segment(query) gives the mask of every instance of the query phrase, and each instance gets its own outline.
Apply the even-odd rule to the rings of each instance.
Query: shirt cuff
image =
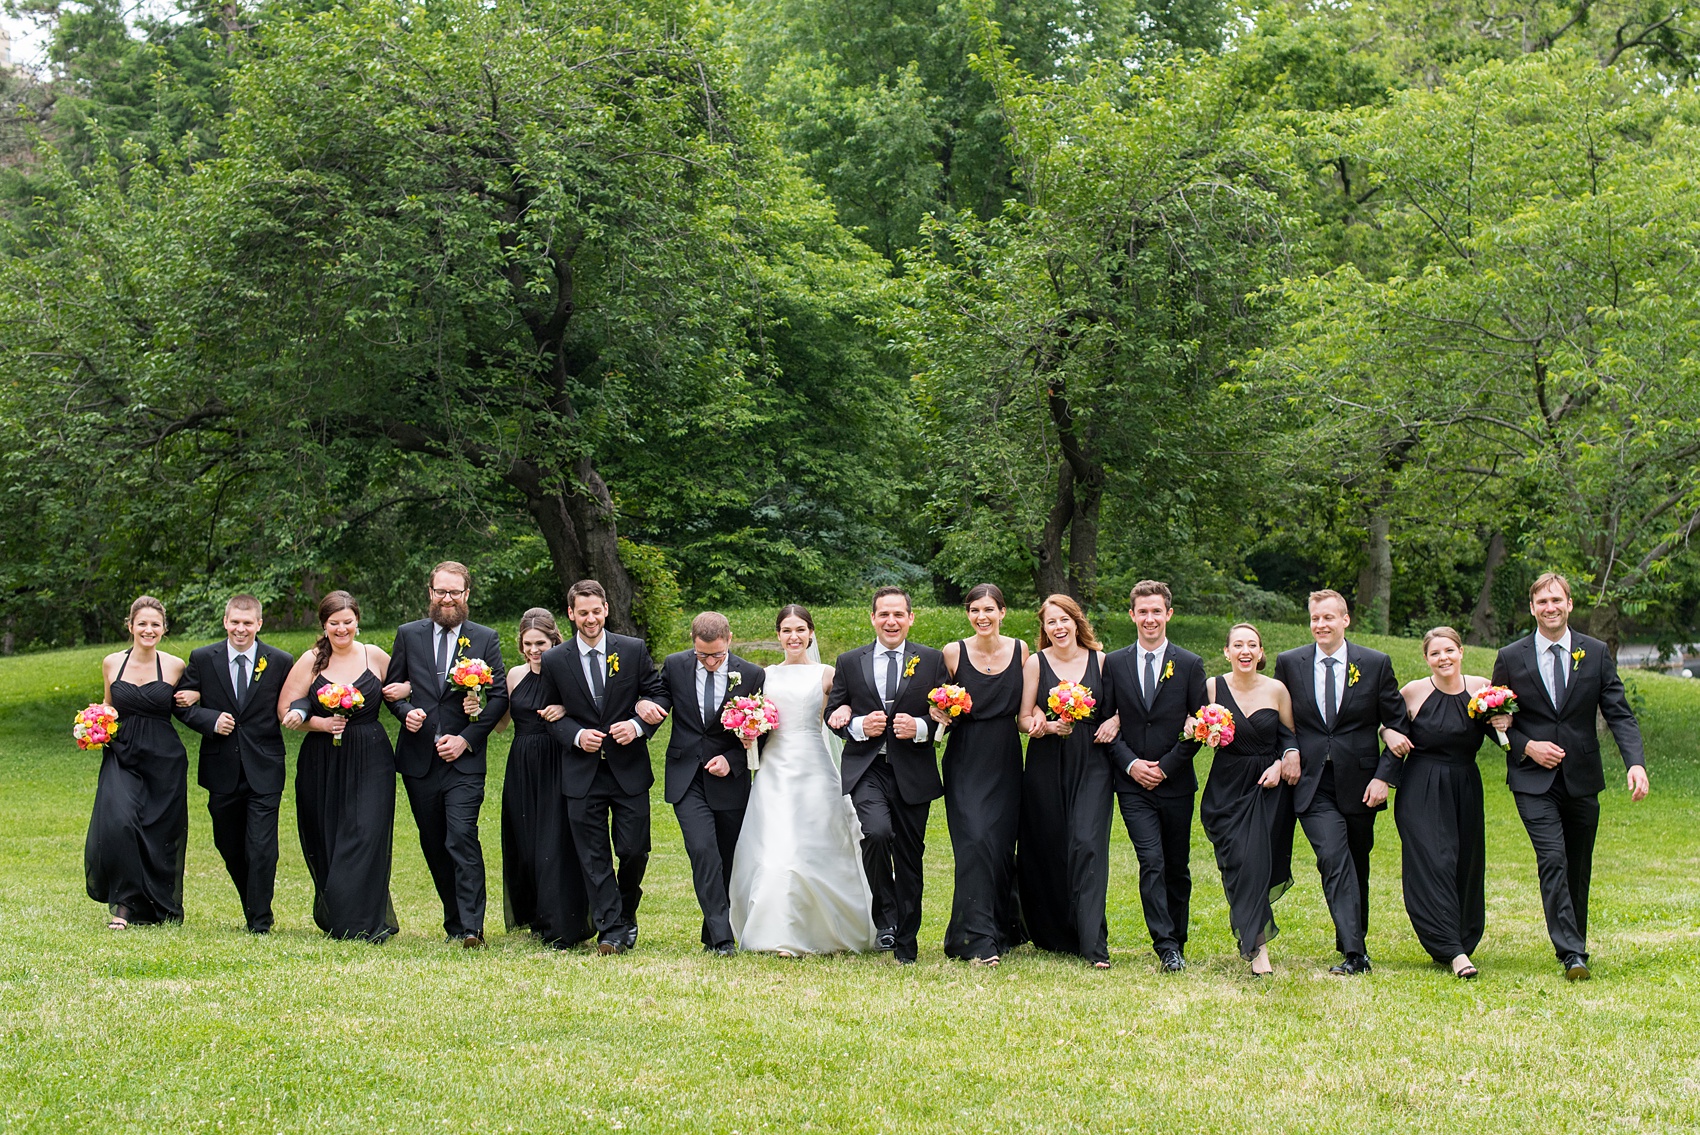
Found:
[[[573,743],[573,747],[582,749],[581,740],[586,730],[580,729],[574,736]]]
[[[916,718],[916,742],[925,742],[929,740],[930,736],[930,730],[933,723],[930,719],[926,719]]]
[[[865,719],[862,715],[852,718],[849,724],[849,732],[852,738],[857,741],[863,741],[867,740],[863,725]]]
[[[641,718],[635,717],[628,721],[636,730],[640,737],[644,735],[645,726]]]

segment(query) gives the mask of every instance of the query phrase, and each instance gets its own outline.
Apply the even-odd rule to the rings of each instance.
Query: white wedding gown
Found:
[[[849,798],[843,795],[839,770],[822,726],[824,665],[784,664],[767,668],[763,692],[779,713],[779,724],[763,746],[734,860],[730,886],[731,924],[742,950],[823,954],[841,951],[866,951],[874,948],[877,932],[871,917],[871,894],[860,855],[861,829]]]

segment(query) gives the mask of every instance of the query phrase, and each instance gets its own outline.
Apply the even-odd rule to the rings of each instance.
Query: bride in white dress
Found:
[[[765,739],[733,863],[730,885],[731,925],[742,949],[791,955],[873,950],[877,934],[871,915],[871,893],[860,854],[861,829],[852,804],[843,794],[836,752],[822,723],[823,708],[833,680],[833,668],[821,664],[813,647],[813,621],[806,609],[792,604],[781,610],[776,628],[786,662],[766,669],[763,693],[779,712],[779,724]]]

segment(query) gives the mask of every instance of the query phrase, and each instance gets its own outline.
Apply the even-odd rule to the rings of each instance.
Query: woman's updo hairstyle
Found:
[[[335,590],[324,596],[317,609],[317,618],[322,630],[331,616],[345,610],[352,611],[358,623],[361,613],[358,603],[350,593],[344,590]],[[322,672],[330,659],[332,648],[328,635],[323,633],[315,645],[314,675]]]
[[[1250,630],[1256,636],[1259,649],[1259,655],[1255,670],[1261,671],[1265,669],[1267,662],[1267,658],[1262,646],[1260,630],[1253,624],[1241,622],[1230,627],[1225,638],[1224,648],[1231,644],[1235,631],[1242,629]]]
[[[527,610],[520,618],[516,643],[522,643],[527,631],[532,630],[539,631],[549,639],[552,645],[561,645],[563,638],[553,614],[545,608],[535,607]],[[521,648],[522,660],[524,655]]]
[[[130,630],[137,615],[141,611],[151,609],[157,611],[160,617],[162,624],[169,625],[164,606],[160,600],[150,595],[145,594],[136,598],[131,604],[125,622],[126,631]]]

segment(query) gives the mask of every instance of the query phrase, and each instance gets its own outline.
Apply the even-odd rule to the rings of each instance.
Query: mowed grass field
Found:
[[[640,948],[621,958],[551,951],[501,929],[500,787],[507,734],[494,742],[483,828],[490,887],[490,950],[448,947],[407,806],[399,792],[393,889],[403,933],[383,946],[323,940],[311,923],[309,885],[294,828],[293,776],[284,800],[276,933],[262,940],[245,935],[235,893],[212,846],[203,791],[192,784],[185,925],[111,933],[83,888],[82,849],[99,760],[70,744],[70,715],[100,692],[97,648],[0,659],[0,1128],[7,1131],[406,1132],[438,1131],[845,1132],[1657,1132],[1700,1130],[1700,860],[1700,682],[1637,677],[1654,794],[1632,806],[1616,773],[1604,798],[1590,921],[1596,980],[1564,983],[1544,933],[1531,853],[1491,747],[1481,753],[1488,805],[1488,927],[1476,983],[1458,982],[1421,952],[1400,905],[1398,837],[1390,813],[1378,824],[1370,946],[1376,972],[1350,981],[1326,976],[1332,937],[1312,857],[1300,838],[1297,886],[1277,905],[1276,978],[1254,982],[1234,952],[1210,845],[1196,828],[1189,971],[1157,974],[1140,914],[1134,856],[1116,820],[1109,911],[1113,971],[1021,948],[991,972],[949,961],[939,949],[951,901],[951,854],[942,804],[933,808],[920,965],[900,969],[887,955],[798,959],[705,957],[678,828],[657,787]],[[818,611],[826,656],[870,637],[862,610]],[[1177,619],[1171,637],[1223,667],[1218,645],[1228,620]],[[914,637],[937,645],[968,632],[958,611],[923,610]],[[1422,675],[1415,642],[1362,638],[1392,653],[1402,680]],[[740,639],[771,639],[771,611],[733,613]],[[1272,650],[1309,640],[1304,627],[1268,627]],[[1488,674],[1491,652],[1471,650],[1470,670]],[[298,652],[307,635],[274,640]],[[1031,635],[1031,615],[1007,627]],[[1125,617],[1110,637],[1129,641]]]

